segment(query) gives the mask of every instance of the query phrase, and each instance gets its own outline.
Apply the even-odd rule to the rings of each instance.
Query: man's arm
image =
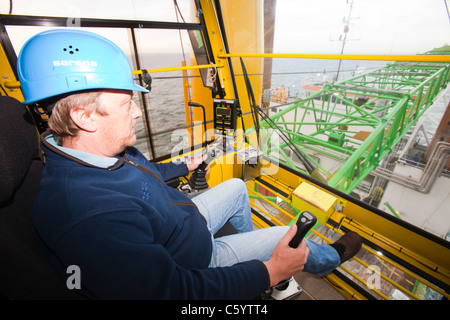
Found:
[[[161,174],[165,181],[178,177],[186,175],[195,170],[202,162],[202,161],[206,160],[207,156],[206,155],[201,159],[191,159],[185,163],[175,163],[171,162],[167,163],[152,163]],[[210,167],[209,164],[206,169],[206,175],[208,175]]]

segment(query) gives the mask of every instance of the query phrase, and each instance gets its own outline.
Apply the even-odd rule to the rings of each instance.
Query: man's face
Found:
[[[132,91],[106,91],[101,94],[99,102],[103,107],[104,111],[106,111],[106,115],[99,115],[97,123],[99,129],[98,133],[102,136],[102,140],[112,156],[122,152],[125,148],[134,144],[136,140],[135,130],[136,120],[142,116],[142,112],[132,99]]]

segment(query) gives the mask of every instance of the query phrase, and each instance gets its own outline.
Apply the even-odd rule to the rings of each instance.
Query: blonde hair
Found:
[[[80,129],[76,123],[72,119],[70,115],[71,108],[81,105],[86,106],[89,113],[96,112],[102,115],[106,115],[106,111],[102,107],[99,100],[102,91],[91,91],[89,92],[75,93],[62,98],[56,102],[48,122],[49,128],[52,132],[54,137],[59,144],[62,145],[63,139],[69,136],[75,137]]]

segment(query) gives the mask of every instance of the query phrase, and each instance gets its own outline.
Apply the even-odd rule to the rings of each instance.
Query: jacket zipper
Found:
[[[124,162],[135,167],[140,170],[156,179],[162,184],[164,184],[159,177],[159,176],[150,170],[137,163],[133,161],[128,158],[128,155],[124,155],[123,160],[124,158]]]

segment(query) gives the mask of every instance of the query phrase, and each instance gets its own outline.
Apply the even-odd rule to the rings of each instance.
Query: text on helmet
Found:
[[[65,66],[71,66],[90,67],[97,67],[98,65],[97,61],[77,60],[55,60],[53,61],[53,65],[54,67]]]

